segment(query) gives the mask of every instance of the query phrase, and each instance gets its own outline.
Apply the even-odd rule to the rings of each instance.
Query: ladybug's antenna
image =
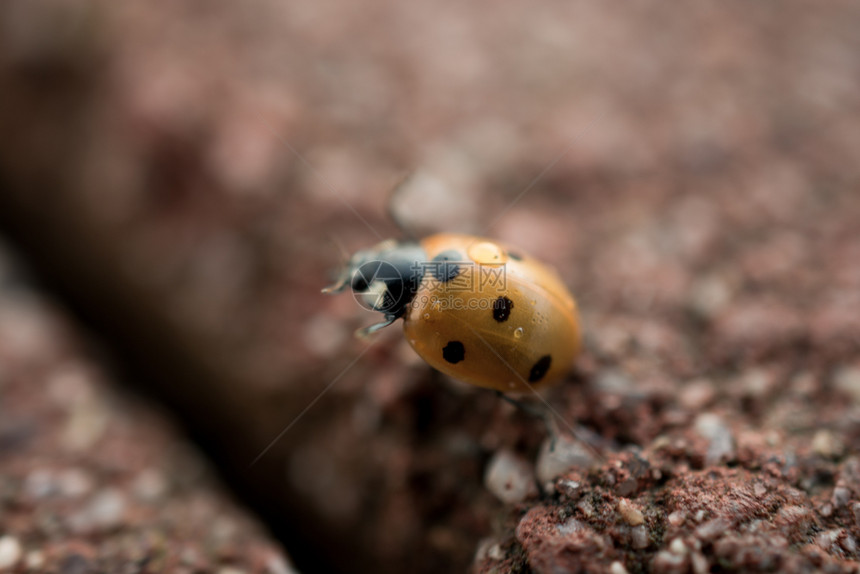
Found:
[[[351,256],[337,236],[329,232],[329,240],[333,243],[340,253],[341,257],[341,269],[335,283],[322,289],[322,293],[327,294],[333,294],[342,292],[347,284],[349,279],[348,264],[350,260]]]
[[[400,231],[405,238],[411,241],[417,241],[417,236],[413,230],[403,221],[394,208],[395,203],[398,197],[413,179],[415,172],[410,171],[403,175],[400,179],[392,188],[389,193],[386,202],[386,211],[388,216]]]
[[[329,239],[335,246],[339,252],[342,260],[341,263],[344,264],[349,261],[351,257],[350,253],[345,247],[338,237],[331,231],[329,234]]]

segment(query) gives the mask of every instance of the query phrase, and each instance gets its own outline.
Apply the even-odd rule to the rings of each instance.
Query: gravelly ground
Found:
[[[71,306],[123,364],[129,380],[162,402],[198,441],[231,487],[279,536],[302,571],[482,571],[705,571],[758,569],[850,571],[857,568],[858,440],[860,425],[860,199],[858,195],[858,8],[851,2],[714,5],[522,3],[393,3],[375,0],[361,3],[176,3],[6,3],[1,13],[0,88],[7,98],[0,112],[0,225],[51,294]],[[542,426],[483,393],[431,375],[392,327],[370,346],[349,337],[352,330],[373,321],[349,296],[325,298],[318,292],[340,260],[339,244],[352,251],[398,233],[383,211],[389,188],[408,170],[421,176],[395,211],[421,230],[473,231],[504,239],[555,265],[579,300],[589,344],[570,379],[547,394],[547,400],[601,452],[589,467],[587,451],[574,444],[541,454]],[[336,383],[256,464],[249,463],[336,378]],[[32,398],[50,402],[51,386]]]
[[[279,545],[267,536],[258,522],[233,503],[202,456],[159,411],[116,392],[114,374],[99,365],[105,357],[83,342],[58,308],[36,293],[4,246],[0,245],[0,442],[2,469],[0,476],[0,571],[81,574],[92,572],[196,572],[285,574],[293,572]]]

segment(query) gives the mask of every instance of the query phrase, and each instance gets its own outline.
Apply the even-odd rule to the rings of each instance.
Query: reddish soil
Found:
[[[855,3],[705,4],[514,3],[254,2],[88,3],[8,1],[0,9],[0,230],[11,249],[36,280],[0,277],[0,477],[0,558],[14,556],[18,571],[156,570],[192,550],[191,571],[285,569],[274,536],[302,572],[560,572],[857,571],[860,553],[860,168],[859,164],[860,10]],[[564,437],[549,454],[542,424],[487,393],[432,374],[408,347],[396,325],[363,343],[350,333],[377,320],[350,297],[319,294],[341,261],[339,245],[352,252],[399,233],[384,211],[389,190],[409,170],[419,174],[393,210],[416,229],[479,233],[500,238],[555,266],[579,300],[587,347],[568,380],[546,393],[546,400],[593,450]],[[190,440],[209,460],[189,475],[183,455],[165,454]],[[233,524],[227,552],[212,543],[221,517]],[[64,442],[95,425],[100,434],[71,452]],[[238,510],[208,470],[246,507]],[[154,483],[163,498],[139,499]]]

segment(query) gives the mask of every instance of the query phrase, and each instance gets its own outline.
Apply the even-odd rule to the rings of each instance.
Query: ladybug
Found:
[[[343,268],[335,284],[323,289],[323,293],[338,293],[349,287],[363,307],[383,313],[384,321],[357,331],[358,336],[365,337],[403,318],[405,336],[415,351],[432,367],[458,380],[503,393],[522,393],[557,382],[568,370],[581,348],[582,336],[575,300],[553,269],[519,251],[489,239],[467,235],[442,233],[430,236],[418,242],[389,240],[355,254]]]

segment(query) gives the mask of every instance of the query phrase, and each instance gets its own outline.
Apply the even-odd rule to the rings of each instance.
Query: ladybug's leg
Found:
[[[541,419],[546,427],[550,440],[550,452],[554,451],[557,438],[559,434],[557,423],[549,410],[537,404],[522,401],[509,396],[500,391],[496,390],[495,393],[499,398],[521,410],[528,415]]]
[[[346,288],[348,277],[341,277],[333,284],[322,289],[322,294],[336,294],[341,292]]]
[[[398,317],[397,315],[386,314],[384,321],[359,329],[355,333],[355,337],[362,339],[366,338],[370,335],[392,324]]]

